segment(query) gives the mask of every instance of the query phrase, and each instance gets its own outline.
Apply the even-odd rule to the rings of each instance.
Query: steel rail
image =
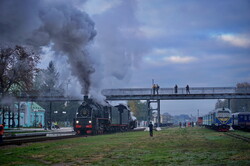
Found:
[[[250,142],[250,138],[248,137],[237,134],[229,132],[227,132],[223,134],[225,134],[225,135],[235,138],[242,140],[246,142]]]

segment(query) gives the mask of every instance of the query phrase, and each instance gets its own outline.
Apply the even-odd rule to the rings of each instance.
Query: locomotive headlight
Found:
[[[77,120],[76,123],[77,124],[80,122]]]
[[[89,123],[92,123],[92,121],[89,121]]]

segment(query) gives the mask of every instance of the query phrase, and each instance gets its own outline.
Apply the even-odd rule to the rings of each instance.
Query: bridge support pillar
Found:
[[[231,111],[231,99],[228,99],[228,107]]]
[[[152,112],[153,110],[157,111],[157,118],[154,119],[156,120],[155,123],[157,123],[157,127],[156,130],[161,130],[160,125],[161,118],[160,113],[160,99],[156,99],[158,100],[147,100],[148,113],[148,117],[147,121],[148,123],[149,124],[152,118],[151,115],[152,117]],[[157,104],[157,108],[155,109],[151,108],[151,104],[150,106],[151,103],[155,103]]]
[[[148,112],[147,117],[148,115],[147,120],[147,124],[149,124],[151,119],[151,111],[150,104],[150,100],[147,100],[147,114]]]
[[[157,103],[157,112],[158,116],[157,114],[158,117],[157,130],[161,130],[160,125],[161,118],[160,113],[160,101],[158,98]]]

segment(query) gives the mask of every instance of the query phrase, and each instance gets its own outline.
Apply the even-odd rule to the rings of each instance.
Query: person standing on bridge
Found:
[[[190,94],[189,85],[187,85],[186,88],[186,94]]]
[[[157,96],[159,93],[159,88],[160,88],[158,84],[156,84],[156,90]]]
[[[153,125],[151,121],[149,125],[148,124],[150,136],[153,137]]]
[[[175,94],[179,93],[178,92],[178,86],[176,84],[174,88],[175,90]]]
[[[153,95],[155,95],[156,88],[156,84],[154,84],[152,85]]]

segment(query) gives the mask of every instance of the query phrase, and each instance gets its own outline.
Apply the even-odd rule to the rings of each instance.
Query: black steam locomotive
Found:
[[[127,106],[120,104],[116,106],[112,106],[107,103],[106,105],[102,105],[96,102],[92,99],[88,98],[88,96],[84,96],[84,100],[83,102],[78,108],[77,112],[76,117],[74,120],[74,130],[78,134],[94,134],[92,135],[108,132],[112,132],[125,131],[133,129],[136,127],[136,122],[135,118],[131,115],[130,111],[127,107]]]

